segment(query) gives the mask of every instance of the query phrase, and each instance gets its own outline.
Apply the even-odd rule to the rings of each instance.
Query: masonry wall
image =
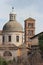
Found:
[[[38,37],[36,37],[32,39],[31,45],[38,45],[39,41],[38,43]]]

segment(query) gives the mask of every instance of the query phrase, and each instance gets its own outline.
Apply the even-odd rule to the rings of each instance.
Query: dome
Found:
[[[9,22],[6,23],[3,28],[3,31],[23,31],[22,25],[16,21],[16,15],[13,10],[12,11],[9,16],[10,20],[9,18]],[[13,7],[12,9],[14,9]],[[13,13],[12,14],[12,12],[13,12]]]
[[[16,21],[10,21],[6,23],[3,28],[3,31],[23,31],[22,25]]]

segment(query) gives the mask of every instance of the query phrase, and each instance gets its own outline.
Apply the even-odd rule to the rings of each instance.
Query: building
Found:
[[[30,44],[31,40],[29,39],[35,35],[35,19],[34,19],[30,17],[31,18],[29,18],[24,21],[25,25],[25,44],[28,46],[30,46],[31,42]]]
[[[21,52],[21,49],[20,51],[18,47],[20,47],[23,43],[23,29],[22,25],[18,22],[17,23],[16,16],[16,15],[12,9],[12,11],[9,15],[9,21],[3,26],[3,30],[1,31],[0,32],[0,56],[1,56],[6,59],[13,59],[15,57],[20,56]]]
[[[3,27],[2,32],[0,29],[0,56],[8,60],[10,60],[14,58],[18,59],[16,58],[18,57],[22,58],[21,57],[25,59],[26,58],[27,59],[28,58],[27,55],[28,50],[27,47],[33,46],[35,46],[33,47],[38,46],[38,36],[41,34],[43,34],[43,32],[36,35],[35,34],[35,19],[31,18],[29,18],[24,21],[25,25],[24,24],[25,29],[24,30],[26,31],[23,32],[23,28],[21,24],[18,22],[17,23],[16,17],[16,13],[14,13],[13,9],[12,11],[9,15],[9,20]],[[24,35],[24,36],[23,37],[23,35]],[[25,39],[24,40],[24,38],[25,38]]]
[[[24,28],[25,26],[24,30],[25,30],[24,34],[25,32],[25,41],[26,47],[37,46],[39,45],[39,40],[38,39],[39,35],[42,35],[43,33],[43,32],[41,32],[35,35],[35,19],[34,19],[30,17],[31,18],[27,18],[24,22],[25,24]]]
[[[39,44],[39,40],[38,39],[40,35],[43,35],[43,32],[39,33],[38,34],[33,36],[34,37],[29,38],[31,39],[31,45],[34,46],[38,46]]]

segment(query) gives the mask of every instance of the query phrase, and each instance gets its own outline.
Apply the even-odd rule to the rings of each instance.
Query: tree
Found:
[[[6,61],[2,58],[0,56],[0,65],[8,65],[7,61]]]
[[[39,47],[41,52],[40,52],[43,59],[43,34],[41,34],[41,36],[40,34],[38,38],[39,40]]]

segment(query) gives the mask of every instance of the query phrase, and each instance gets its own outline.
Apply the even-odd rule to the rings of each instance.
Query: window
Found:
[[[12,56],[12,53],[8,51],[5,51],[3,55],[6,56]]]
[[[19,36],[16,36],[16,41],[19,42]]]
[[[33,23],[28,23],[28,27],[31,28],[33,27]]]
[[[29,36],[33,35],[33,30],[29,30],[28,32]]]
[[[3,43],[5,41],[5,37],[3,35]]]
[[[11,36],[8,37],[9,42],[11,42]]]

